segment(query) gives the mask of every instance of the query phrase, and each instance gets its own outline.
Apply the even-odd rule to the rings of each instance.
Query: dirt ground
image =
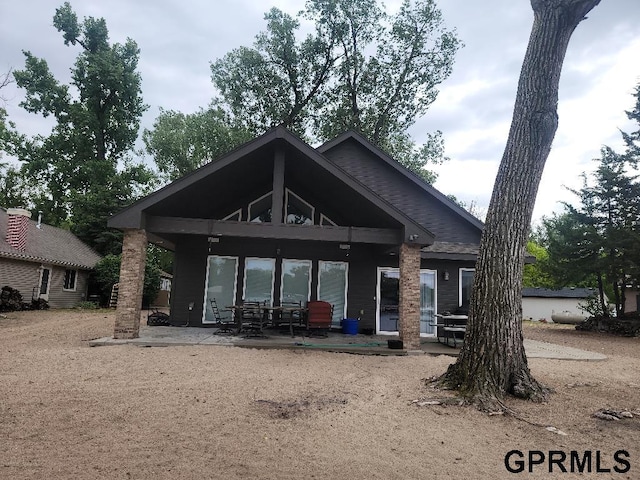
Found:
[[[526,421],[509,416],[489,416],[467,407],[420,406],[420,401],[442,395],[427,388],[423,379],[443,373],[453,359],[446,356],[366,356],[310,351],[262,350],[206,346],[143,348],[128,345],[90,348],[87,341],[112,334],[114,315],[109,311],[12,312],[0,320],[0,479],[250,479],[414,479],[601,478],[640,479],[640,340],[578,331],[565,325],[526,324],[525,337],[605,353],[607,361],[587,362],[533,359],[529,363],[535,377],[556,390],[548,403],[535,404],[514,400],[508,402]],[[634,417],[610,422],[591,417],[601,408],[635,411]],[[516,471],[524,458],[524,473],[509,473],[504,458],[514,449],[507,464]],[[554,427],[566,434],[550,431],[544,427]],[[558,461],[549,465],[549,457]]]

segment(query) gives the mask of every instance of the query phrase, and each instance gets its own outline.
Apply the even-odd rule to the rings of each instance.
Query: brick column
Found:
[[[420,350],[420,246],[416,245],[403,243],[400,247],[400,263],[399,267],[400,271],[399,300],[399,338],[403,341],[404,349],[411,351],[415,351]]]
[[[146,256],[147,238],[145,230],[129,229],[124,232],[118,296],[114,334],[114,339],[132,339],[138,337],[139,331]]]

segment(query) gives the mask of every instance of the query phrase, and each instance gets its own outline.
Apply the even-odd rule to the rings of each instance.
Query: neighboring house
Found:
[[[220,308],[255,299],[275,306],[285,301],[327,300],[334,306],[333,326],[339,326],[342,318],[360,318],[359,327],[382,334],[397,334],[400,327],[411,331],[413,346],[418,329],[421,336],[434,336],[435,313],[454,310],[468,301],[483,223],[356,133],[349,132],[315,149],[280,126],[141,200],[110,218],[109,225],[125,232],[124,254],[144,262],[141,252],[148,241],[174,251],[171,316],[174,321],[202,327],[215,322],[211,306],[213,298]],[[117,318],[115,336],[137,335],[135,314],[128,315],[124,306],[121,323]],[[121,273],[120,288],[128,281],[135,292],[140,265],[133,264],[130,272]],[[402,326],[398,320],[403,313],[408,318]]]
[[[587,318],[588,314],[584,312],[580,309],[580,305],[585,303],[588,298],[593,297],[597,295],[597,290],[590,288],[570,288],[568,287],[557,290],[542,288],[522,288],[522,297],[523,318],[536,321],[541,319],[552,320],[552,315],[566,312],[572,315]]]
[[[640,290],[636,288],[632,287],[627,287],[625,290],[625,313],[636,312],[640,312]]]
[[[51,308],[69,308],[86,299],[88,274],[101,257],[69,231],[54,227],[31,220],[29,211],[22,209],[0,209],[0,287],[9,286],[18,290],[22,295],[25,302],[37,299],[47,300]]]
[[[161,308],[168,308],[170,305],[171,289],[171,285],[173,276],[167,272],[161,271],[160,276],[160,288],[155,298],[151,303],[150,307]]]

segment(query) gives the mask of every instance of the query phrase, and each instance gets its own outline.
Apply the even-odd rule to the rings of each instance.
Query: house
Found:
[[[333,305],[333,326],[338,327],[343,318],[359,319],[359,329],[400,336],[409,350],[419,346],[420,336],[434,336],[435,313],[452,310],[468,302],[476,257],[483,225],[480,221],[355,132],[349,132],[315,149],[282,127],[278,127],[142,199],[110,218],[109,225],[124,231],[123,264],[120,281],[120,294],[114,337],[123,339],[138,335],[139,317],[135,311],[146,243],[151,242],[174,251],[171,317],[177,323],[203,327],[213,323],[212,299],[221,307],[239,304],[244,300],[259,300],[275,306],[285,301],[326,300]]]
[[[86,299],[88,274],[101,257],[69,231],[31,220],[31,213],[23,209],[0,209],[0,287],[9,286],[18,290],[22,295],[25,302],[40,299],[47,300],[50,308],[69,308]]]
[[[153,308],[168,308],[170,305],[171,290],[171,286],[173,275],[163,271],[160,271],[160,287],[158,292],[155,298],[151,302],[150,306]]]
[[[584,319],[589,316],[580,308],[588,299],[597,295],[597,290],[590,288],[581,288],[567,287],[555,290],[546,288],[530,288],[522,289],[522,307],[524,319],[538,320],[543,319],[547,320],[552,320],[552,315],[557,315],[566,314]]]
[[[640,312],[640,289],[632,285],[626,287],[625,292],[625,313]]]

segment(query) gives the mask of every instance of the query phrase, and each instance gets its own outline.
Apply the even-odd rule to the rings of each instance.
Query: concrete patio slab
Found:
[[[92,340],[89,346],[100,346],[129,344],[146,347],[159,347],[196,345],[233,346],[247,348],[315,350],[374,355],[410,355],[421,354],[458,356],[460,349],[441,344],[434,338],[423,338],[420,351],[409,351],[389,348],[387,341],[398,337],[377,335],[348,335],[332,332],[326,337],[311,337],[299,333],[292,337],[288,333],[277,331],[268,331],[265,337],[247,337],[224,334],[216,334],[217,329],[213,328],[153,326],[141,325],[139,338],[128,340],[118,340],[108,337]],[[606,360],[606,356],[602,354],[554,344],[525,339],[524,344],[528,358],[541,358],[565,360],[592,361]]]

